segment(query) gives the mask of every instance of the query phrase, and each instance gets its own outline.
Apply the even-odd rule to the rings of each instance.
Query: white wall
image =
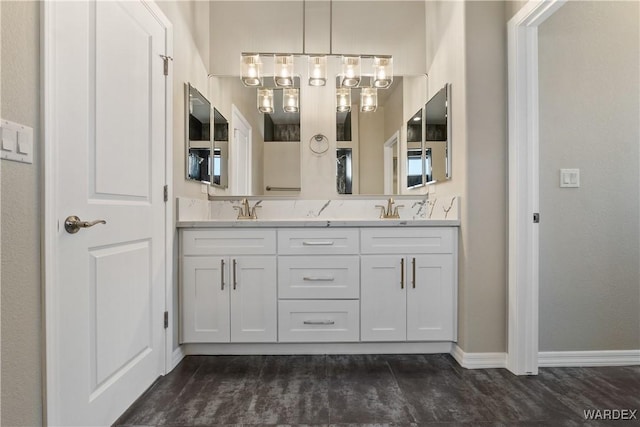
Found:
[[[2,386],[1,397],[2,415],[0,425],[40,425],[42,421],[42,374],[41,359],[43,352],[42,339],[40,247],[41,186],[40,181],[41,148],[40,129],[40,85],[39,70],[40,4],[36,2],[3,1],[0,21],[2,68],[0,117],[17,122],[34,128],[34,164],[25,164],[1,160],[1,200],[2,254],[1,315],[2,341],[1,368]]]
[[[208,25],[203,24],[201,16],[209,16],[209,2],[186,2],[158,1],[158,5],[173,25],[173,51],[172,72],[170,76],[173,80],[173,191],[174,197],[207,198],[206,194],[202,194],[200,190],[200,183],[186,180],[185,111],[185,83],[190,82],[203,93],[208,93],[207,63],[203,58],[208,54],[208,46],[202,46],[200,51],[197,41],[206,44],[210,38],[196,33],[208,34]],[[174,335],[172,339],[174,348],[178,347],[179,318],[178,314],[178,251],[177,244],[174,244],[173,289],[173,323]],[[177,242],[176,234],[173,242]]]
[[[640,349],[640,316],[639,147],[640,41],[639,26],[640,8],[638,2],[568,2],[539,28],[540,118],[540,351]],[[581,188],[559,188],[559,168],[581,168]]]
[[[461,222],[459,247],[459,344],[465,352],[500,352],[506,350],[506,147],[506,23],[504,3],[491,1],[455,2],[428,1],[426,13],[427,43],[427,58],[429,81],[429,96],[433,96],[446,83],[451,83],[452,159],[452,179],[429,187],[433,198],[441,194],[457,194],[461,196]]]
[[[182,1],[157,1],[159,6],[173,25],[174,41],[174,58],[172,62],[173,96],[173,137],[174,141],[173,160],[174,177],[173,178],[174,196],[200,198],[207,197],[201,191],[200,183],[186,180],[185,115],[185,83],[189,82],[203,94],[208,94],[208,85],[209,25],[202,20],[209,16],[209,3],[201,1],[192,2]]]
[[[333,1],[333,54],[386,54],[394,56],[394,69],[396,74],[425,74],[424,42],[425,38],[424,1]],[[211,4],[211,71],[217,75],[239,75],[239,60],[241,52],[280,52],[303,53],[303,13],[302,0],[290,1],[216,1]],[[307,26],[306,53],[329,53],[328,50],[318,51],[313,49],[326,49],[329,30],[326,6],[307,4],[307,22],[317,14],[317,22],[326,23],[323,29],[316,24]]]

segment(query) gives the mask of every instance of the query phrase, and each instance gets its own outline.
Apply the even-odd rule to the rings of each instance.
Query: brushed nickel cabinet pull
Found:
[[[334,245],[335,242],[333,241],[304,241],[302,242],[303,246],[329,246]]]
[[[412,259],[412,286],[415,290],[416,286],[416,261],[415,257],[413,258]]]
[[[303,324],[308,325],[334,325],[335,323],[335,321],[329,320],[307,320],[303,321]]]
[[[303,276],[303,281],[333,281],[335,280],[334,277],[328,276],[324,277],[314,276],[305,276],[304,278]]]
[[[237,263],[236,259],[233,259],[233,290],[236,290],[237,282],[237,278],[236,271]]]
[[[405,271],[405,265],[404,258],[401,258],[401,289],[404,289]]]
[[[221,259],[221,268],[220,266],[221,274],[221,290],[224,291],[224,285],[225,287],[224,278],[224,266],[225,264],[224,259]]]

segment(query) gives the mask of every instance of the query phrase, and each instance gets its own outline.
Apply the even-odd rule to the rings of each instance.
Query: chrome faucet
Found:
[[[250,208],[249,202],[247,198],[243,198],[241,201],[241,206],[233,206],[233,208],[239,211],[238,214],[237,219],[257,219],[256,208],[260,208],[257,204]]]
[[[393,208],[394,202],[394,198],[389,198],[386,208],[382,205],[376,205],[376,208],[380,208],[381,210],[380,218],[387,219],[399,219],[400,217],[398,209],[401,207],[404,207],[404,205],[397,205]]]

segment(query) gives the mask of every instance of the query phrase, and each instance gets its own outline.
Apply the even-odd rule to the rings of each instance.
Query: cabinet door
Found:
[[[230,258],[231,310],[231,342],[277,342],[277,323],[276,256],[239,256]]]
[[[397,255],[369,255],[361,257],[361,341],[406,341],[406,293],[407,281],[405,257]]]
[[[449,254],[433,254],[429,255],[408,256],[407,261],[409,284],[407,291],[407,339],[413,341],[455,341],[454,327],[455,305],[455,293],[453,263],[453,257]]]
[[[205,257],[184,257],[182,265],[182,329],[181,342],[186,343],[229,342],[230,336],[229,311],[229,302],[228,263],[225,258],[209,256]]]

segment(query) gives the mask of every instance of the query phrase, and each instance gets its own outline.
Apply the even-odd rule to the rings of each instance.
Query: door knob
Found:
[[[106,224],[106,220],[97,220],[89,222],[87,221],[81,221],[79,217],[73,215],[69,216],[65,219],[64,226],[66,231],[71,234],[74,234],[78,232],[80,228],[88,228],[93,226],[97,224]]]

